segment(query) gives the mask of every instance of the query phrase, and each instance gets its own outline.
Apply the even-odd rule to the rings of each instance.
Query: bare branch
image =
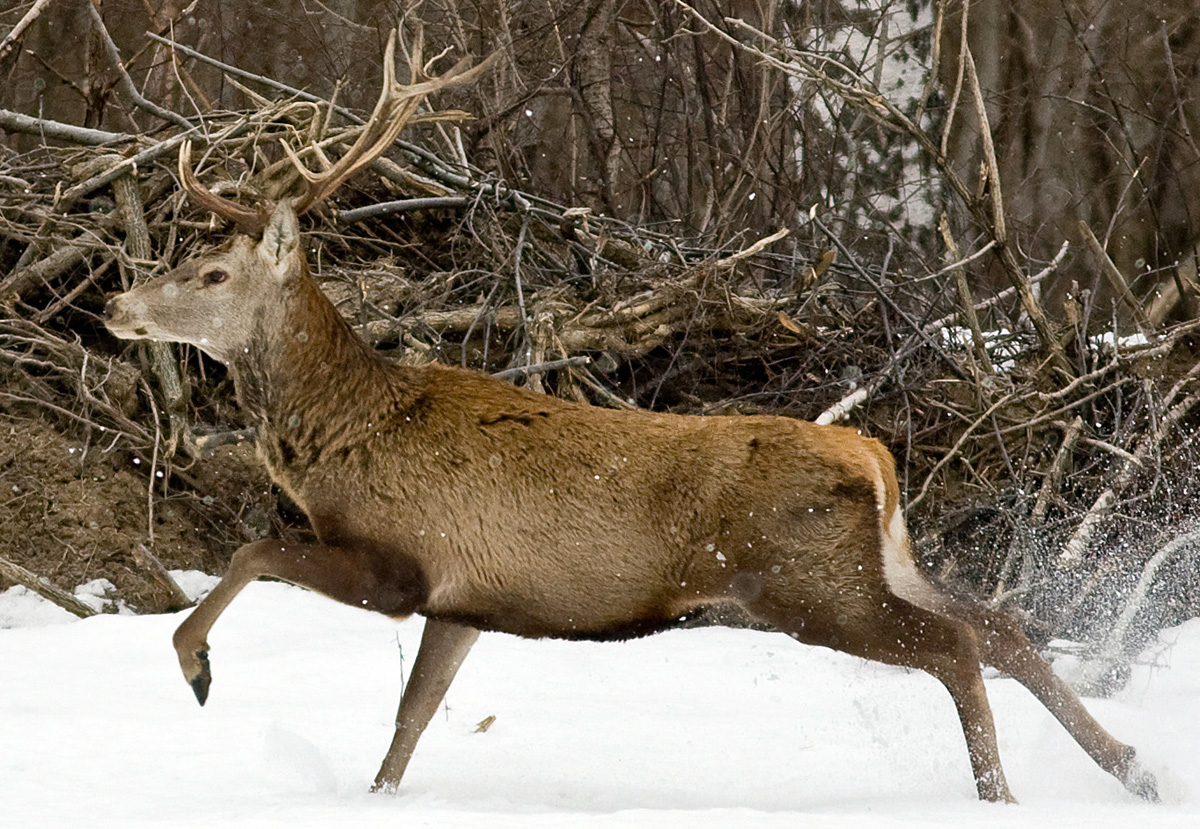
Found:
[[[97,611],[52,583],[48,580],[5,558],[0,557],[0,575],[9,580],[20,584],[58,606],[81,618],[85,618],[96,615]]]
[[[101,146],[126,143],[137,140],[135,136],[123,133],[117,133],[77,126],[47,119],[30,116],[5,109],[0,109],[0,129],[11,132],[41,136],[50,139],[90,146]]]
[[[85,3],[98,34],[101,38],[107,55],[118,75],[120,88],[134,103],[139,108],[161,119],[174,124],[184,130],[190,130],[192,126],[185,118],[150,101],[141,94],[126,70],[118,49],[110,36],[95,4],[89,1]]]
[[[24,33],[25,29],[39,17],[52,0],[37,0],[34,4],[0,42],[0,59],[4,58]]]

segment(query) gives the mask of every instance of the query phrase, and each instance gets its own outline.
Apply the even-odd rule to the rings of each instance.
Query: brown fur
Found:
[[[354,334],[307,273],[290,207],[280,207],[260,244],[240,236],[227,248],[114,300],[107,315],[114,333],[194,342],[227,362],[272,476],[309,515],[320,544],[289,547],[265,540],[238,551],[225,580],[177,631],[175,642],[185,674],[202,703],[208,691],[207,630],[242,586],[262,574],[287,579],[350,604],[401,617],[418,612],[429,619],[413,682],[401,704],[395,740],[375,783],[394,790],[420,734],[480,629],[531,637],[618,638],[661,630],[712,602],[731,602],[801,641],[928,671],[945,684],[958,707],[980,797],[1010,800],[996,748],[994,728],[978,666],[981,653],[1030,687],[1102,766],[1144,796],[1153,796],[1153,780],[1133,761],[1133,751],[1107,734],[1038,656],[1015,624],[987,610],[949,598],[919,576],[908,550],[891,456],[882,445],[849,429],[773,417],[693,417],[602,409],[540,395],[473,372],[439,365],[408,367],[386,361]],[[210,286],[208,275],[218,269],[229,277]]]

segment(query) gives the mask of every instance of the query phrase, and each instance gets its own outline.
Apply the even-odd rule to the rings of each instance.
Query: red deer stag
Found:
[[[385,150],[426,94],[475,78],[483,66],[397,85],[389,44],[383,93],[363,134],[345,156],[318,175],[300,167],[309,189],[297,200],[257,213],[215,196],[197,182],[184,144],[179,171],[186,192],[248,233],[108,302],[105,323],[117,337],[190,343],[227,365],[271,476],[309,516],[318,544],[257,541],[236,550],[225,578],[181,625],[173,638],[183,672],[202,705],[211,682],[206,633],[241,589],[259,577],[274,577],[398,619],[417,613],[427,618],[421,646],[398,712],[394,737],[374,784],[378,790],[395,791],[423,731],[480,631],[502,631],[520,636],[615,640],[661,631],[712,603],[730,603],[801,642],[929,672],[946,686],[957,708],[980,799],[1010,800],[979,664],[981,660],[1017,678],[1052,712],[1097,764],[1143,798],[1156,798],[1156,783],[1135,761],[1135,751],[1105,732],[1009,617],[935,589],[914,564],[899,501],[893,458],[883,445],[850,429],[769,416],[701,417],[609,410],[541,395],[474,372],[440,365],[404,366],[387,360],[357,337],[308,272],[296,217]]]

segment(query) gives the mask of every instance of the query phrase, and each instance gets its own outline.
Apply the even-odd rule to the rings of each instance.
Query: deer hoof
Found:
[[[370,790],[373,793],[377,793],[391,795],[395,795],[399,787],[399,781],[387,779],[381,772],[374,782]]]
[[[200,650],[190,654],[180,654],[180,660],[184,675],[194,693],[199,704],[203,706],[206,702],[211,682],[211,673],[207,650]]]

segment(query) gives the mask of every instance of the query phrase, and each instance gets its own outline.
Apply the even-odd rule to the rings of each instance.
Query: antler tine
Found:
[[[267,215],[261,210],[252,210],[215,194],[199,182],[195,175],[191,162],[191,140],[185,140],[181,145],[179,153],[178,168],[179,179],[184,190],[195,202],[221,217],[234,222],[242,232],[250,234],[260,233],[266,225]]]
[[[326,198],[346,179],[369,164],[386,151],[416,112],[422,100],[430,94],[467,83],[478,77],[494,63],[498,52],[469,69],[470,60],[465,58],[440,77],[417,81],[423,68],[416,62],[420,60],[423,47],[422,32],[418,30],[410,63],[412,67],[412,84],[397,83],[395,68],[396,30],[390,34],[384,57],[383,89],[373,111],[359,137],[345,154],[327,169],[317,173],[307,168],[292,149],[285,144],[284,149],[299,173],[308,183],[306,191],[295,201],[294,208],[299,215]]]
[[[412,48],[405,50],[410,68],[410,84],[416,84],[421,78],[425,70],[424,55],[424,26],[419,20],[415,23]]]

